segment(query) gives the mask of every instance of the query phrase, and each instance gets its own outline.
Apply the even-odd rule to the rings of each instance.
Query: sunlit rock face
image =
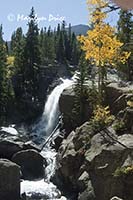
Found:
[[[99,132],[95,132],[92,128],[90,123],[86,122],[80,127],[70,133],[68,137],[64,139],[59,149],[56,157],[57,159],[57,163],[56,167],[55,174],[52,179],[58,186],[60,189],[64,185],[64,188],[77,195],[74,199],[83,200],[105,200],[110,199],[114,196],[117,196],[121,199],[132,200],[133,194],[133,189],[132,191],[133,183],[133,172],[121,175],[117,175],[118,169],[128,169],[128,166],[133,166],[133,134],[129,131],[121,135],[117,135],[112,125],[105,130]],[[106,134],[109,133],[110,137]],[[111,138],[117,138],[115,140]]]

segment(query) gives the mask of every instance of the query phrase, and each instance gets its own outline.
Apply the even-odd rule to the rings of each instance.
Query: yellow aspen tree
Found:
[[[124,63],[125,63],[128,58],[130,54],[131,53],[125,52],[121,52],[121,47],[124,45],[117,38],[115,33],[115,29],[105,22],[106,16],[107,18],[107,13],[103,11],[107,6],[109,2],[102,0],[87,0],[88,8],[89,8],[91,12],[90,17],[91,15],[91,21],[93,25],[93,29],[88,31],[86,36],[79,36],[78,39],[81,43],[81,47],[84,52],[85,50],[86,59],[88,59],[92,61],[98,68],[98,86],[99,92],[102,96],[103,89],[105,76],[106,72],[106,66],[111,66],[111,67],[116,65],[117,61]]]

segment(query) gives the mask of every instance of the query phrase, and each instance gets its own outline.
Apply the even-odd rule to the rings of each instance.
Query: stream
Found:
[[[50,181],[50,177],[53,175],[55,168],[56,154],[55,150],[51,149],[49,142],[43,149],[40,154],[47,160],[48,165],[45,170],[45,178],[40,180],[33,181],[23,180],[21,183],[21,194],[25,193],[28,200],[66,200],[68,199],[63,196],[61,196],[61,193],[54,184]],[[65,79],[61,79],[62,83],[54,88],[50,95],[48,96],[44,109],[44,111],[41,117],[32,127],[32,133],[33,141],[38,144],[42,145],[53,131],[59,122],[60,111],[59,110],[59,104],[58,104],[60,96],[64,89],[72,85],[72,80]],[[55,134],[58,134],[59,130],[57,130]]]

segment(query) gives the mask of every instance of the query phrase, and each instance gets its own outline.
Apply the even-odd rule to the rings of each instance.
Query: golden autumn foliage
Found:
[[[7,65],[13,65],[14,63],[15,57],[13,56],[8,56],[7,59]]]
[[[108,4],[108,0],[87,0],[88,7],[90,10],[91,6],[93,8],[99,7],[97,8],[103,8],[107,6]]]
[[[14,73],[14,63],[15,57],[13,56],[7,56],[7,76],[6,74],[7,78],[11,78]]]
[[[129,165],[131,166],[126,166],[118,168],[117,168],[113,174],[114,177],[120,177],[129,175],[133,175],[133,165]]]
[[[88,31],[86,36],[79,36],[78,39],[81,44],[81,48],[85,53],[85,58],[89,60],[98,67],[98,85],[99,93],[101,97],[101,101],[103,97],[104,80],[106,76],[106,66],[111,66],[109,67],[115,66],[118,62],[123,64],[126,62],[130,55],[130,53],[128,52],[121,51],[121,48],[124,44],[117,39],[115,29],[105,22],[106,16],[107,18],[107,14],[105,11],[106,6],[107,8],[108,2],[109,1],[103,0],[88,0],[87,2],[91,17],[91,22],[93,25],[93,29]]]
[[[127,52],[122,53],[124,54],[120,54],[120,48],[123,44],[116,39],[116,36],[112,37],[114,34],[114,28],[113,28],[106,24],[102,24],[104,25],[96,25],[94,29],[87,32],[88,36],[83,36],[79,37],[79,41],[83,44],[82,49],[83,50],[86,52],[86,59],[92,59],[94,63],[95,61],[96,66],[103,66],[106,64],[115,65],[116,61],[120,61],[123,63],[125,63],[130,54]]]
[[[130,101],[127,101],[127,106],[130,106],[128,107],[133,108],[133,101],[132,100],[128,100]]]
[[[100,124],[98,125],[104,126],[109,125],[107,124],[111,123],[114,118],[114,116],[110,114],[110,111],[108,106],[105,107],[100,105],[97,105],[95,110],[94,111],[93,123]]]
[[[88,0],[88,6],[94,6],[93,11],[91,14],[91,20],[94,25],[93,31],[92,29],[87,32],[87,36],[79,36],[78,38],[81,43],[81,47],[86,53],[86,59],[90,59],[99,67],[105,66],[106,64],[115,65],[117,61],[124,63],[125,63],[128,58],[130,54],[131,53],[126,52],[122,52],[122,55],[121,52],[121,48],[123,45],[116,37],[115,33],[115,29],[108,24],[107,25],[104,21],[107,16],[107,14],[101,10],[101,6],[103,9],[107,4],[108,3],[102,0]]]

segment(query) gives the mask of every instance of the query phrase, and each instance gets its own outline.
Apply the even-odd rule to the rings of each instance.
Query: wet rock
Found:
[[[23,150],[33,149],[39,152],[41,151],[41,147],[40,149],[36,144],[31,141],[27,141],[29,142],[25,142],[23,145]]]
[[[54,144],[53,147],[54,147],[57,152],[60,146],[62,141],[63,141],[64,137],[63,135],[61,135],[57,136],[54,140]]]
[[[21,166],[22,175],[24,179],[35,179],[43,177],[44,173],[44,170],[43,165],[46,165],[46,161],[45,160],[37,151],[33,150],[24,150],[22,151],[21,151],[13,155],[12,160],[13,161],[19,165]]]
[[[131,131],[129,132],[133,133],[133,108],[126,108],[124,112],[125,113],[123,119],[123,120],[128,131]]]
[[[79,191],[84,191],[86,189],[90,178],[88,173],[85,171],[84,171],[78,179],[77,183],[79,188]]]
[[[13,138],[7,137],[5,139],[1,139],[0,142],[0,157],[3,158],[11,159],[13,155],[20,151],[24,150],[33,149],[39,152],[40,152],[40,148],[32,142],[31,141],[25,142],[23,142],[18,139],[15,141],[11,139]]]
[[[11,199],[15,200],[19,200],[20,196],[20,167],[14,163],[8,160],[4,159],[0,159],[0,199],[3,200],[11,200]]]
[[[1,140],[0,143],[0,157],[2,158],[6,158],[11,159],[12,156],[16,153],[22,150],[23,148],[23,142],[12,142],[14,141],[3,139],[5,140]]]
[[[7,127],[1,127],[0,130],[0,137],[14,136],[18,137],[16,136],[18,136],[18,132],[17,131],[13,126],[14,125]]]
[[[60,187],[66,187],[68,190],[68,188],[73,191],[78,190],[79,190],[80,187],[79,186],[77,183],[78,179],[83,172],[84,172],[81,168],[82,165],[84,160],[84,149],[88,146],[90,142],[90,138],[92,134],[92,133],[89,128],[89,123],[85,123],[84,125],[74,131],[71,132],[67,138],[68,139],[63,140],[63,141],[58,151],[57,161],[56,172],[53,178],[51,179]],[[70,185],[70,189],[69,187]]]
[[[87,190],[86,188],[83,192],[79,194],[78,199],[79,200],[95,200],[96,199],[93,187],[91,181],[89,181],[88,184]]]
[[[62,114],[63,118],[63,127],[67,130],[65,131],[69,132],[71,131],[73,127],[72,116],[72,110],[74,106],[75,98],[75,94],[71,85],[70,87],[66,88],[61,95],[60,99],[59,100],[59,104],[60,110]]]

